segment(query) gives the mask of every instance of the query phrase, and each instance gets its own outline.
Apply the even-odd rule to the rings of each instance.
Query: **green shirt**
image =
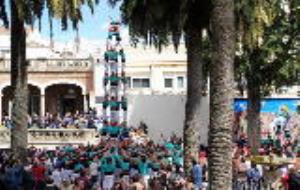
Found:
[[[113,76],[109,76],[111,77],[106,77],[106,79],[112,82],[116,82],[122,79],[120,78],[122,77]]]
[[[106,173],[114,173],[116,168],[116,164],[114,158],[110,156],[105,156],[107,157],[103,157],[100,162],[101,162],[101,167],[100,165],[101,171],[101,172]],[[110,163],[107,162],[107,159],[110,157],[112,160],[112,162]]]
[[[84,169],[84,167],[81,163],[77,163],[74,167],[75,172],[76,171],[80,171]]]
[[[165,144],[165,146],[169,151],[170,149],[170,151],[174,149],[174,144],[169,142]]]
[[[130,168],[130,164],[131,163],[127,162],[122,161],[121,164],[121,169],[125,171],[128,171]]]
[[[118,52],[116,51],[106,51],[104,55],[105,59],[108,60],[117,60],[118,58]]]
[[[138,165],[139,171],[141,175],[148,175],[149,173],[149,165],[148,161],[142,162],[144,161],[139,161]]]
[[[155,170],[159,170],[160,168],[160,164],[156,162],[152,163],[151,162],[151,167]]]
[[[120,133],[120,127],[116,126],[110,126],[108,132],[109,134],[116,135]]]
[[[104,101],[103,104],[103,106],[108,107],[106,106],[117,107],[120,105],[120,102],[116,101]]]

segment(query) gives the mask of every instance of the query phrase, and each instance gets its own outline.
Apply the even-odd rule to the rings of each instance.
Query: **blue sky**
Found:
[[[106,38],[107,34],[107,27],[110,20],[110,17],[114,19],[120,19],[120,15],[119,6],[113,8],[104,1],[100,1],[99,5],[95,9],[93,16],[88,7],[84,6],[82,10],[83,16],[83,22],[79,26],[79,33],[80,37],[89,40],[102,40]],[[56,41],[65,42],[70,40],[74,40],[75,32],[72,28],[72,25],[70,24],[67,31],[62,31],[61,29],[60,20],[55,20],[53,24],[54,40]],[[48,17],[45,10],[42,20],[42,26],[41,33],[44,38],[49,38],[49,32],[50,32],[49,28]],[[37,27],[37,22],[36,25]]]

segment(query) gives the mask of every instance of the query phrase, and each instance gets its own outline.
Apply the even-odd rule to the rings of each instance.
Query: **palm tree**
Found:
[[[26,61],[26,34],[24,25],[25,23],[24,18],[20,17],[20,12],[18,11],[17,2],[13,0],[9,3],[11,3],[11,62],[11,85],[13,89],[14,95],[13,103],[12,112],[11,118],[13,123],[13,127],[11,133],[11,144],[12,150],[15,154],[16,158],[21,158],[25,162],[27,151],[27,118],[28,102],[27,79],[27,67],[28,63]]]
[[[11,16],[10,20],[11,24],[11,83],[14,93],[12,112],[12,119],[13,127],[11,135],[11,146],[14,154],[20,161],[26,162],[27,134],[27,121],[28,105],[27,78],[28,74],[27,69],[29,63],[26,59],[26,35],[25,24],[33,25],[33,21],[37,18],[39,22],[46,5],[50,18],[50,27],[52,24],[52,19],[57,18],[61,19],[62,29],[66,29],[67,27],[68,20],[72,21],[73,27],[76,30],[78,26],[78,22],[82,20],[80,8],[85,3],[87,3],[93,13],[94,1],[93,0],[81,1],[71,1],[63,0],[59,1],[55,0],[26,1],[10,0],[10,8]],[[0,3],[0,17],[4,22],[7,27],[8,25],[8,21],[5,8],[6,2],[3,0]],[[96,0],[95,3],[99,2]]]
[[[184,167],[188,172],[191,167],[191,160],[198,157],[198,147],[199,143],[197,139],[198,138],[198,134],[197,130],[201,129],[201,127],[208,127],[206,126],[201,126],[201,112],[200,112],[202,104],[201,101],[203,100],[202,96],[205,85],[205,79],[203,70],[204,64],[202,51],[204,51],[203,44],[203,31],[209,24],[209,18],[210,10],[211,6],[209,1],[195,1],[193,2],[189,1],[187,5],[187,19],[185,25],[184,30],[186,37],[185,39],[187,51],[187,78],[188,82],[187,89],[187,99],[185,111],[185,118],[183,139],[184,141]]]
[[[209,140],[209,155],[208,159],[209,163],[209,189],[215,190],[216,189],[228,190],[232,189],[232,137],[233,115],[233,108],[234,86],[233,67],[235,51],[235,38],[234,15],[234,5],[233,0],[213,0],[213,8],[211,20],[212,34],[212,44],[213,48],[212,57],[212,62],[210,75],[211,79],[210,96],[211,94],[210,107],[210,117]]]
[[[203,65],[204,65],[202,55],[203,49],[202,44],[204,39],[202,34],[204,29],[208,27],[210,10],[211,10],[211,2],[208,0],[201,1],[185,0],[175,0],[171,1],[167,0],[150,0],[146,1],[132,0],[124,0],[121,7],[123,22],[129,25],[130,35],[135,39],[141,37],[145,38],[146,44],[153,45],[161,51],[163,45],[168,45],[171,40],[172,41],[176,52],[180,42],[181,36],[185,34],[185,42],[187,50],[187,74],[188,78],[187,93],[187,99],[185,112],[184,135],[184,158],[185,170],[187,173],[190,169],[192,158],[197,158],[198,146],[198,139],[197,130],[201,129],[201,115],[200,110],[203,90],[204,86]]]

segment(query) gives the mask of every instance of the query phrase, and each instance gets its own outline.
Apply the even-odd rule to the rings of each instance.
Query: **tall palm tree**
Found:
[[[133,0],[124,0],[121,9],[124,23],[129,25],[130,35],[134,38],[139,37],[143,37],[147,44],[156,46],[160,52],[163,45],[168,45],[171,40],[173,43],[176,51],[181,39],[180,37],[184,34],[187,51],[187,73],[188,78],[187,93],[187,99],[185,112],[184,135],[184,155],[185,171],[190,171],[191,159],[197,158],[198,142],[198,137],[197,133],[200,128],[205,126],[201,126],[201,115],[200,110],[204,84],[202,50],[203,35],[202,34],[203,29],[207,28],[209,24],[209,16],[211,8],[211,4],[209,0],[200,1],[186,0],[175,0],[171,1],[167,0],[149,0],[145,1]]]
[[[51,0],[29,1],[10,0],[10,9],[11,15],[10,19],[11,27],[11,85],[14,93],[12,112],[12,119],[13,127],[11,135],[11,146],[14,153],[17,158],[26,163],[27,133],[27,124],[28,102],[27,78],[28,74],[27,68],[30,63],[26,60],[26,35],[25,24],[33,25],[35,19],[41,20],[42,14],[46,6],[48,10],[50,18],[49,24],[51,26],[53,18],[61,19],[62,29],[66,29],[67,27],[68,20],[72,21],[73,27],[76,30],[78,26],[78,22],[82,20],[80,8],[85,3],[87,3],[93,13],[94,3],[97,3],[98,1],[89,0],[85,1]],[[0,17],[4,22],[7,27],[8,25],[8,21],[6,11],[6,1],[2,0],[0,2]]]
[[[183,133],[184,147],[184,167],[188,172],[191,167],[191,160],[198,157],[198,148],[199,142],[197,138],[199,134],[198,130],[200,130],[208,126],[201,126],[201,109],[203,98],[203,90],[205,86],[204,68],[204,58],[202,52],[204,51],[203,44],[203,30],[207,28],[209,24],[209,15],[211,10],[211,6],[210,1],[189,1],[186,6],[187,6],[187,20],[185,21],[184,30],[186,36],[185,40],[186,44],[187,52],[187,97],[185,112],[184,135]]]
[[[233,67],[235,51],[235,38],[234,15],[234,4],[233,0],[212,0],[213,8],[211,20],[212,34],[212,44],[213,48],[212,57],[212,62],[210,75],[211,79],[210,96],[211,94],[210,105],[210,117],[209,140],[209,155],[208,159],[209,163],[209,189],[214,190],[218,189],[227,190],[232,189],[232,137],[233,115],[234,82],[233,71]]]
[[[12,150],[15,154],[16,158],[21,158],[25,162],[27,150],[27,120],[28,102],[27,79],[27,67],[28,63],[26,61],[26,34],[24,25],[25,23],[24,18],[21,17],[17,6],[17,1],[12,0],[11,2],[11,66],[11,85],[13,89],[14,94],[12,110],[11,118],[13,123],[13,127],[11,133],[11,144]]]

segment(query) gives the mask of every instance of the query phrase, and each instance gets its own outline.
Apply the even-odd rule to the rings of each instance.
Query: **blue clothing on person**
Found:
[[[10,189],[15,189],[19,188],[22,184],[23,181],[22,168],[21,166],[14,166],[12,167],[7,169],[5,176],[5,180],[7,185],[9,189],[12,188]]]
[[[200,189],[202,186],[202,168],[200,164],[195,164],[192,169],[193,181],[194,184],[196,189]]]

